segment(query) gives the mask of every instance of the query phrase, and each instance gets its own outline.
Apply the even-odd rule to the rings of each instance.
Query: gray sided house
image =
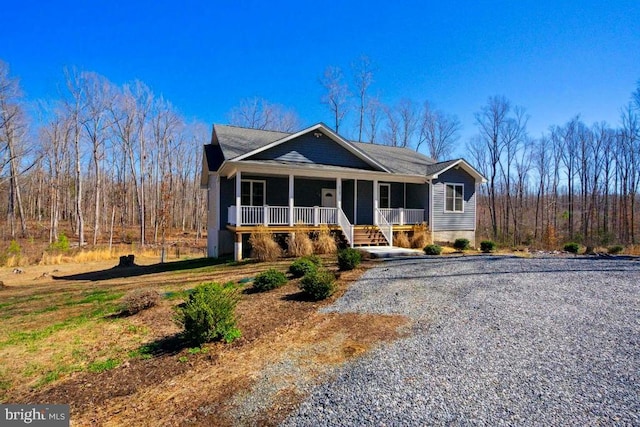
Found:
[[[450,242],[460,237],[468,238],[475,246],[476,214],[476,187],[487,180],[463,159],[438,162],[409,149],[348,141],[321,123],[294,133],[287,133],[218,125],[213,127],[211,143],[204,146],[201,186],[208,190],[208,256],[213,257],[232,253],[241,260],[245,238],[258,227],[267,227],[275,233],[286,233],[302,230],[312,231],[329,228],[351,246],[378,244],[392,245],[394,231],[411,231],[417,225],[426,224],[434,242]]]

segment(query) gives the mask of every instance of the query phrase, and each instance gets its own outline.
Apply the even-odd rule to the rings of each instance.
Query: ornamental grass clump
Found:
[[[325,299],[332,295],[335,291],[335,275],[326,269],[317,269],[308,273],[301,279],[299,287],[309,298],[316,301]]]
[[[413,232],[410,243],[410,248],[423,248],[429,244],[429,235],[428,226],[423,223],[413,227]]]
[[[273,233],[269,231],[267,227],[261,226],[254,232],[250,234],[249,243],[251,246],[251,257],[261,261],[274,261],[282,256],[282,250],[277,242],[275,241]]]
[[[287,283],[287,279],[284,273],[272,268],[264,272],[257,275],[254,280],[253,284],[253,288],[258,292],[262,292],[274,289],[282,286]]]
[[[316,238],[313,242],[314,252],[317,254],[333,254],[337,252],[337,245],[335,239],[332,235],[328,227],[323,226],[318,233]]]
[[[411,243],[406,233],[404,232],[399,232],[395,234],[394,239],[394,243],[393,241],[394,246],[405,248],[409,248],[411,247]]]
[[[287,248],[287,252],[289,256],[297,257],[309,255],[313,254],[314,250],[313,242],[311,240],[309,236],[306,232],[296,232],[291,234],[286,238]]]
[[[228,343],[240,337],[241,333],[236,326],[235,309],[241,297],[237,288],[231,282],[223,285],[212,282],[198,285],[189,296],[186,302],[177,307],[176,322],[184,328],[183,337],[188,341],[198,346],[211,341],[218,341],[222,340]]]

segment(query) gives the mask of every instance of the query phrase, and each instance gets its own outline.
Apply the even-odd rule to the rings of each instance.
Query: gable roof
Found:
[[[438,162],[416,151],[406,148],[350,141],[346,140],[322,123],[318,123],[301,131],[293,133],[252,129],[226,125],[213,125],[211,145],[206,145],[204,155],[209,171],[215,171],[226,161],[248,161],[250,157],[292,140],[307,133],[319,131],[350,152],[378,170],[390,173],[408,175],[415,175],[430,178],[435,178],[450,168],[460,165],[478,181],[487,182],[483,176],[463,159],[459,159],[442,162]],[[267,159],[261,162],[269,162]]]
[[[485,183],[487,182],[486,178],[479,172],[474,168],[463,158],[458,159],[450,160],[433,164],[428,166],[427,170],[427,174],[429,178],[436,179],[443,173],[450,169],[455,168],[461,168],[464,170],[476,180],[476,182]]]

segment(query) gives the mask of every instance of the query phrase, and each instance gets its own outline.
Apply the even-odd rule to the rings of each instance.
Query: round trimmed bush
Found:
[[[431,244],[424,247],[423,250],[426,255],[440,255],[442,251],[442,247],[438,245],[434,244]]]
[[[624,251],[624,246],[620,245],[615,245],[608,248],[608,253],[611,254],[618,254]]]
[[[338,252],[338,261],[339,269],[343,271],[352,270],[360,264],[362,260],[362,254],[358,250],[351,248],[347,248]]]
[[[579,252],[579,248],[580,248],[579,244],[574,242],[569,242],[564,245],[564,251],[571,253],[576,254]]]
[[[495,250],[496,246],[496,243],[490,240],[485,240],[480,243],[480,247],[481,251],[485,253],[489,253]]]
[[[240,295],[237,288],[231,283],[223,285],[216,283],[203,283],[195,288],[185,303],[178,306],[175,321],[184,327],[183,334],[186,340],[199,346],[206,342],[218,340],[230,342],[241,336],[240,332],[236,326],[235,309],[240,299]]]
[[[305,258],[299,258],[293,262],[290,266],[288,270],[293,277],[298,278],[303,276],[317,269],[318,265],[314,263],[311,259]]]
[[[287,283],[287,279],[284,273],[272,268],[264,272],[257,275],[254,280],[253,284],[253,288],[260,292],[271,290],[276,288],[282,286]]]
[[[468,239],[464,238],[459,238],[454,241],[453,245],[454,249],[458,250],[459,251],[463,251],[469,249],[470,245],[470,241]]]
[[[317,301],[318,300],[326,299],[334,293],[335,289],[335,276],[329,271],[325,269],[316,269],[316,270],[308,273],[301,279],[299,288],[312,299]]]

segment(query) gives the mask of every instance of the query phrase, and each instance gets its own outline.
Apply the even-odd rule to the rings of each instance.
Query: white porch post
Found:
[[[289,178],[289,186],[288,190],[289,194],[288,203],[289,209],[288,214],[288,218],[289,226],[293,226],[294,224],[294,175],[290,173]]]
[[[236,227],[240,227],[242,225],[241,222],[241,172],[237,170],[236,175],[236,184],[235,188],[236,204]],[[236,233],[236,237],[234,247],[234,259],[239,262],[242,258],[242,238],[241,234]]]
[[[341,210],[342,208],[342,180],[340,177],[336,178],[336,207]]]
[[[356,178],[354,181],[354,220],[354,224],[357,224],[357,191],[358,181]]]
[[[378,186],[378,180],[374,178],[373,185],[373,221],[374,225],[378,225],[377,210],[378,210],[379,202],[379,198],[378,200],[379,195]]]

